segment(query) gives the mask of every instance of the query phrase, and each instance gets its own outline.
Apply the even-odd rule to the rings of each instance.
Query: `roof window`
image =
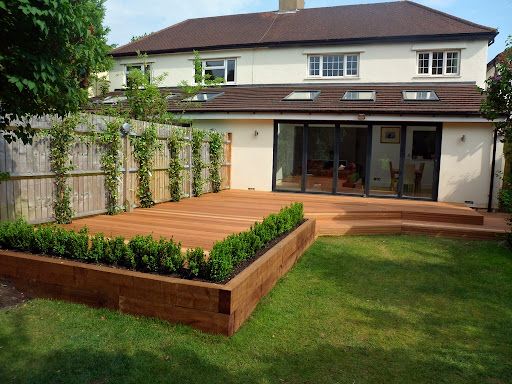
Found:
[[[291,101],[313,101],[320,95],[320,91],[294,91],[287,96],[282,100]]]
[[[422,90],[418,91],[403,91],[403,99],[407,101],[438,101],[439,99],[435,91],[427,90]]]
[[[348,90],[344,95],[342,99],[342,100],[357,101],[375,101],[376,97],[376,92],[374,91],[360,91]]]
[[[223,94],[221,93],[210,93],[202,92],[204,93],[199,93],[191,97],[187,98],[186,98],[182,101],[191,102],[206,102],[212,100],[217,97]]]

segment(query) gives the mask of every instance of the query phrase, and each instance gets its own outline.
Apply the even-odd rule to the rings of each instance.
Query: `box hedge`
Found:
[[[0,222],[0,248],[22,251],[64,258],[89,263],[99,263],[122,267],[143,272],[166,274],[177,273],[186,278],[197,277],[216,282],[221,282],[227,279],[241,263],[252,258],[272,241],[297,227],[304,219],[303,204],[296,203],[284,208],[277,214],[271,214],[260,223],[256,223],[247,231],[231,235],[215,243],[208,258],[202,248],[188,250],[183,254],[180,243],[164,239],[156,240],[151,236],[135,236],[128,243],[122,236],[110,239],[99,233],[91,236],[86,227],[77,232],[53,225],[32,226],[21,220],[10,222]]]

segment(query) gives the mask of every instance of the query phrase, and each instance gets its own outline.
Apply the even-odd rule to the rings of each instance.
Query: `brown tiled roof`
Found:
[[[203,18],[186,20],[136,41],[117,48],[111,53],[115,56],[133,55],[138,51],[150,53],[159,53],[237,47],[263,46],[305,44],[309,43],[322,44],[376,40],[382,41],[399,39],[411,41],[447,37],[453,38],[460,37],[478,36],[491,39],[497,34],[497,30],[473,23],[424,6],[410,1],[397,1],[393,2],[306,9],[293,13],[268,12]]]
[[[354,85],[297,85],[275,86],[239,86],[225,87],[205,90],[204,92],[221,93],[221,95],[209,101],[201,103],[194,103],[180,102],[179,96],[169,101],[168,110],[172,112],[182,112],[185,108],[187,112],[200,113],[212,112],[217,113],[237,112],[256,113],[355,113],[378,114],[431,115],[469,115],[478,116],[482,97],[476,86],[470,83],[454,84],[437,84]],[[402,93],[405,90],[434,90],[440,101],[404,101]],[[340,100],[347,90],[367,90],[376,91],[376,101],[352,101]],[[294,90],[315,90],[320,91],[320,95],[313,101],[288,101],[282,100]],[[170,88],[161,91],[167,93],[178,91]],[[123,91],[118,91],[111,94],[119,95]]]

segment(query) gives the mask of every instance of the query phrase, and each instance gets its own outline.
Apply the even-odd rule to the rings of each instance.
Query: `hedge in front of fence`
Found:
[[[164,239],[156,240],[151,236],[135,236],[127,243],[123,237],[107,238],[101,233],[91,236],[86,227],[77,232],[54,225],[32,226],[21,220],[10,222],[0,222],[0,248],[53,256],[88,263],[98,263],[126,268],[142,272],[168,275],[177,274],[186,278],[196,277],[215,282],[222,282],[232,275],[236,268],[243,262],[252,258],[262,249],[274,240],[296,228],[304,221],[303,204],[295,203],[284,208],[277,214],[271,214],[260,223],[256,223],[247,231],[231,235],[222,241],[216,242],[207,258],[203,249],[198,248],[182,252],[180,243]]]

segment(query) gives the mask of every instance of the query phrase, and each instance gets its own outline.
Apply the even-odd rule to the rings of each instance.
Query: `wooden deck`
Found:
[[[390,199],[367,198],[325,195],[314,195],[230,190],[215,194],[208,194],[198,198],[186,199],[178,203],[162,203],[150,209],[137,209],[133,212],[112,216],[97,216],[76,220],[68,226],[77,229],[87,226],[92,233],[102,232],[107,236],[122,236],[129,238],[138,234],[151,234],[155,237],[173,238],[181,243],[184,248],[202,247],[209,250],[214,242],[222,239],[230,234],[248,229],[253,223],[289,204],[298,201],[304,203],[306,215],[317,219],[317,234],[322,235],[420,233],[443,236],[476,238],[481,239],[494,238],[507,230],[505,215],[484,215],[462,205],[443,203]]]

